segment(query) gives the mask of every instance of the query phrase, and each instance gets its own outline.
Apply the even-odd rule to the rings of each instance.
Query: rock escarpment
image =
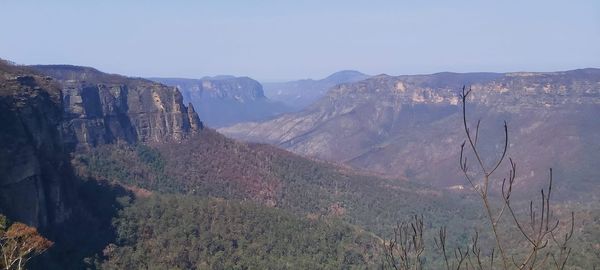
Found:
[[[97,145],[123,141],[130,143],[140,142],[145,143],[156,143],[172,141],[180,141],[202,129],[203,125],[191,104],[186,107],[183,103],[182,95],[175,89],[143,79],[131,78],[103,73],[91,68],[62,65],[33,66],[37,71],[58,79],[63,89],[64,114],[63,129],[65,141],[69,147],[77,149],[93,147]]]
[[[200,79],[168,78],[152,78],[152,80],[171,86],[177,87],[182,93],[184,101],[189,102],[196,107],[201,118],[211,127],[220,127],[242,122],[266,120],[288,111],[291,109],[280,103],[271,101],[264,95],[262,86],[259,82],[247,77],[218,76],[216,77],[207,77]]]

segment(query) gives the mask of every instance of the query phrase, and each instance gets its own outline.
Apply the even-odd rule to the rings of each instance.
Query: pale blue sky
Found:
[[[600,66],[600,1],[466,1],[371,0],[367,1],[336,0],[206,1],[59,1],[0,0],[0,57],[24,64],[52,64],[63,63],[92,66],[107,72],[136,76],[171,76],[196,78],[220,74],[245,75],[264,81],[275,81],[303,78],[320,78],[341,69],[356,69],[369,74],[410,74],[446,71],[464,72],[473,71],[548,71]]]

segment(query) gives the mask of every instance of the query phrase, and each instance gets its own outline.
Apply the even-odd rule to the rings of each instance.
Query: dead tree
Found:
[[[449,247],[446,228],[442,227],[435,238],[434,245],[441,255],[446,270],[475,269],[493,269],[499,266],[503,269],[529,269],[564,269],[572,251],[568,244],[574,234],[574,213],[571,212],[570,223],[565,226],[566,232],[560,234],[560,220],[554,217],[551,207],[551,199],[553,182],[552,169],[549,170],[549,180],[547,189],[542,189],[538,207],[534,207],[534,201],[530,201],[528,210],[517,211],[513,205],[511,199],[515,186],[517,166],[513,159],[507,156],[508,148],[508,125],[504,121],[503,134],[504,132],[503,149],[500,156],[491,166],[486,166],[478,146],[480,119],[477,123],[473,133],[467,121],[467,102],[471,89],[467,90],[464,86],[461,93],[463,126],[466,137],[460,148],[459,166],[465,178],[481,200],[486,217],[490,225],[490,230],[495,243],[489,250],[488,255],[483,255],[479,240],[479,231],[474,233],[469,244],[463,247]],[[425,249],[423,218],[416,216],[409,223],[398,223],[390,240],[384,242],[385,260],[381,266],[398,270],[423,269],[424,265]],[[495,178],[497,170],[507,158],[509,163],[508,177],[500,180]],[[503,240],[512,229],[522,238],[508,247],[509,242]],[[502,184],[497,197],[490,196],[491,187],[495,183]],[[467,156],[468,150],[475,158],[475,170],[470,169]],[[518,216],[527,213],[527,219]],[[492,201],[492,197],[501,199]],[[505,214],[507,219],[502,219]]]
[[[538,208],[534,207],[534,202],[530,201],[527,221],[525,222],[518,218],[517,213],[510,202],[516,177],[516,164],[509,156],[510,169],[507,178],[502,178],[501,198],[500,205],[494,207],[490,198],[490,188],[492,177],[496,171],[507,157],[508,143],[508,126],[504,121],[504,133],[503,150],[499,159],[491,166],[487,167],[484,163],[478,147],[480,119],[477,123],[474,133],[472,133],[467,120],[466,105],[471,89],[467,90],[463,87],[461,96],[462,106],[463,125],[466,136],[466,140],[462,143],[459,163],[464,176],[481,200],[496,243],[495,248],[500,254],[502,269],[547,269],[551,266],[557,269],[564,269],[571,251],[567,244],[573,235],[574,213],[571,213],[570,229],[561,237],[557,236],[560,223],[558,219],[554,218],[551,209],[551,196],[553,180],[552,175],[552,169],[550,169],[549,180],[547,190],[542,189]],[[505,247],[500,229],[502,218],[507,211],[513,223],[527,245],[527,251],[523,254],[509,254],[510,251],[519,250],[519,246]],[[475,165],[481,178],[475,179],[469,169],[465,145],[469,148],[476,160]],[[549,251],[548,247],[552,242],[557,250]],[[493,268],[493,263],[489,266]]]
[[[394,229],[393,235],[389,241],[384,241],[385,256],[384,267],[388,267],[397,270],[418,270],[423,269],[423,259],[421,256],[425,249],[423,234],[423,217],[415,215],[413,220],[410,222],[399,222]]]

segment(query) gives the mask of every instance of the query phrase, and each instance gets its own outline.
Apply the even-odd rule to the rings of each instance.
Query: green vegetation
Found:
[[[479,222],[479,218],[469,201],[462,200],[455,194],[438,190],[406,181],[379,178],[374,176],[357,174],[355,172],[345,171],[330,165],[312,161],[287,153],[272,161],[274,170],[284,182],[279,200],[282,208],[289,209],[296,213],[313,212],[324,214],[333,212],[331,208],[339,205],[345,213],[340,216],[345,220],[383,236],[388,236],[397,221],[418,214],[423,214],[429,219],[428,227],[434,228],[445,224],[462,232],[471,225]],[[466,237],[465,233],[455,238]]]
[[[233,205],[237,207],[220,213],[219,218],[227,221],[227,225],[238,229],[251,227],[264,233],[263,237],[270,238],[273,231],[281,230],[280,235],[292,234],[305,238],[306,243],[320,239],[327,226],[348,230],[350,224],[384,237],[389,235],[397,220],[422,212],[428,219],[427,229],[433,229],[445,224],[458,232],[450,237],[451,242],[467,243],[470,228],[479,223],[479,214],[467,203],[454,194],[411,183],[359,174],[328,164],[312,161],[266,145],[246,145],[228,139],[211,131],[207,131],[183,144],[162,145],[154,148],[141,145],[134,146],[122,144],[100,146],[75,158],[75,163],[80,173],[91,178],[102,179],[132,187],[139,187],[155,193],[150,199],[136,199],[131,206],[126,207],[115,221],[117,231],[123,231],[123,221],[144,217],[149,204],[158,209],[172,207],[161,203],[187,204],[200,198],[222,198],[227,206]],[[323,247],[311,253],[301,245],[290,242],[276,242],[278,246],[288,253],[273,253],[263,256],[270,264],[262,265],[284,265],[276,262],[275,258],[296,265],[301,262],[311,263],[323,266],[341,266],[344,260],[322,261],[318,256],[331,257]],[[129,257],[141,260],[150,239],[126,238],[127,233],[120,232],[118,239],[118,253],[114,253],[103,267],[115,267],[126,264],[133,265],[135,261],[122,261]],[[184,251],[171,246],[171,242],[152,242],[156,250],[171,250],[172,254],[184,254],[192,264],[199,257],[206,265],[226,267],[207,248],[201,248],[196,252]],[[238,259],[226,262],[238,265],[253,265],[246,261],[253,258],[253,248],[275,245],[259,237],[246,239],[255,245],[239,246],[235,251],[229,250],[227,254],[246,254]],[[168,231],[172,234],[185,233],[199,221],[194,219],[197,214],[165,217],[170,222],[180,222],[189,224],[181,227],[177,223]],[[369,258],[377,255],[366,255],[366,249],[351,256],[359,258],[358,253],[371,264]],[[346,246],[347,242],[324,243],[321,247]],[[246,224],[247,217],[256,219],[256,223]],[[252,201],[254,203],[235,203],[236,200]],[[257,218],[254,213],[264,213],[262,218]],[[199,208],[209,202],[197,202]],[[244,236],[237,234],[228,236],[235,238]],[[263,218],[271,223],[258,222]],[[190,265],[173,264],[184,268]],[[214,237],[211,233],[201,237]],[[305,253],[310,257],[300,258]],[[163,258],[169,256],[150,256]]]
[[[248,145],[235,142],[211,131],[207,131],[184,144],[173,144],[151,148],[147,146],[111,145],[102,146],[76,158],[83,169],[89,176],[147,189],[154,192],[182,194],[255,201],[289,211],[299,216],[311,215],[336,217],[386,237],[397,221],[410,216],[423,213],[427,219],[429,227],[435,228],[443,224],[462,232],[480,222],[480,214],[475,211],[475,205],[451,192],[445,192],[414,183],[359,174],[328,164],[312,161],[266,145]],[[468,233],[456,235],[455,239],[468,239]]]
[[[378,262],[377,251],[379,240],[371,235],[339,221],[300,218],[278,209],[268,208],[249,202],[239,202],[180,195],[154,195],[147,198],[139,199],[122,210],[114,221],[118,236],[117,244],[108,246],[104,252],[108,259],[101,263],[103,269],[355,269],[363,269]]]
[[[145,189],[168,192],[174,192],[179,190],[174,183],[165,173],[165,161],[157,151],[147,146],[139,144],[134,146],[123,143],[103,146],[91,150],[84,154],[78,155],[74,160],[77,167],[81,170],[85,170],[86,176],[100,180],[108,180],[128,186],[134,186]]]

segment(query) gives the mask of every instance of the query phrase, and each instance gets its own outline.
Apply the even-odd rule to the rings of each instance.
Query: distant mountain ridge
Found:
[[[313,103],[326,94],[330,87],[343,83],[349,83],[358,81],[369,78],[370,76],[354,70],[344,70],[332,74],[325,78],[320,80],[306,79],[286,82],[264,83],[263,84],[266,95],[273,100],[282,102],[298,110],[303,108]]]
[[[152,78],[150,79],[170,86],[177,87],[183,94],[184,101],[192,103],[200,116],[207,125],[213,127],[221,127],[247,121],[257,121],[269,119],[279,114],[290,111],[290,109],[281,103],[269,100],[264,94],[262,85],[258,82],[248,77],[237,77],[225,75],[211,77],[204,77],[200,79],[172,78]]]
[[[473,91],[469,101],[472,121],[482,118],[489,138],[489,153],[500,146],[502,120],[507,120],[511,137],[510,155],[520,158],[522,167],[528,170],[523,177],[542,181],[548,167],[555,167],[557,171],[575,177],[590,187],[600,176],[593,168],[593,162],[599,158],[600,121],[595,120],[600,113],[600,69],[581,69],[572,71],[540,73],[528,72],[499,74],[495,73],[440,73],[428,75],[393,76],[382,75],[350,84],[342,84],[332,89],[319,101],[302,111],[261,123],[244,123],[218,131],[235,138],[270,143],[303,155],[344,163],[362,169],[446,186],[464,183],[457,166],[457,148],[462,141],[459,93],[463,85],[470,85]],[[585,157],[584,161],[575,158]]]

